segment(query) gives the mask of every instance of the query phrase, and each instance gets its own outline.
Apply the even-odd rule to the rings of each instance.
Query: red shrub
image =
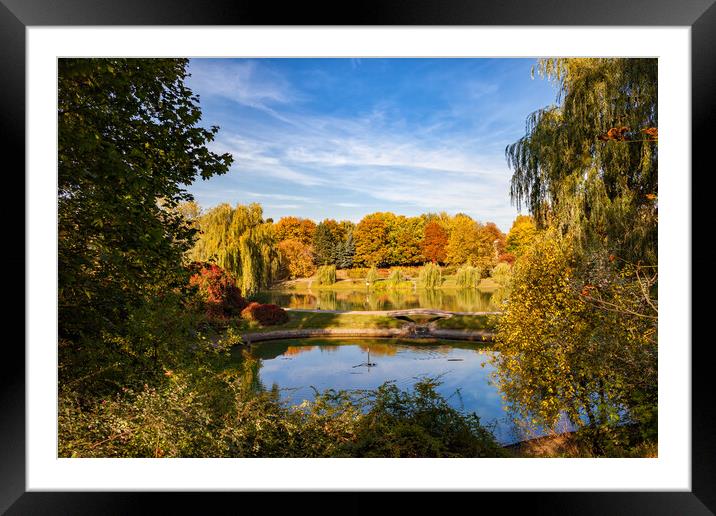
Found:
[[[207,264],[195,263],[189,267],[194,273],[190,278],[190,285],[198,287],[200,295],[205,305],[207,314],[210,318],[221,319],[238,315],[248,302],[241,296],[240,290],[236,285],[236,280],[231,274],[214,264]]]
[[[501,253],[498,258],[498,262],[505,262],[510,264],[511,265],[515,263],[516,257],[514,254],[510,253]]]
[[[263,326],[276,325],[286,323],[288,320],[288,316],[285,310],[274,304],[261,304],[256,302],[252,302],[242,310],[241,315],[244,319],[256,321]]]

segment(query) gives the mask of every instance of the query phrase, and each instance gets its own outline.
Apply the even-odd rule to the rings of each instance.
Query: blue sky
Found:
[[[382,210],[410,216],[428,212],[465,213],[482,222],[493,221],[506,232],[518,212],[509,199],[510,173],[504,155],[505,146],[523,136],[528,113],[555,102],[555,87],[541,78],[530,79],[534,59],[191,59],[187,85],[200,96],[204,126],[217,125],[221,128],[211,148],[218,152],[231,152],[236,160],[227,174],[192,184],[189,190],[204,209],[222,203],[262,203],[265,216],[277,219],[288,214],[318,220],[326,218],[358,220],[366,214]]]

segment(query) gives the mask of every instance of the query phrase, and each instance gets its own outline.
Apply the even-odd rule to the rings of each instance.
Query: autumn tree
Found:
[[[355,252],[354,263],[358,266],[366,267],[383,266],[387,264],[390,256],[390,248],[385,244],[388,240],[388,227],[383,213],[375,213],[366,216],[358,223],[353,233],[353,237],[355,241]]]
[[[514,255],[519,256],[525,252],[534,241],[537,231],[533,218],[528,215],[518,215],[514,221],[508,233],[506,241],[506,250]]]
[[[495,261],[497,261],[498,257],[506,251],[506,236],[497,226],[494,222],[487,222],[480,228],[484,239],[489,240],[493,246]]]
[[[511,407],[524,421],[552,428],[559,420],[561,414],[566,414],[574,426],[584,430],[595,453],[605,453],[605,446],[625,443],[628,428],[622,423],[636,424],[645,438],[654,438],[656,429],[656,403],[657,389],[656,344],[653,328],[657,312],[643,302],[627,275],[600,288],[611,291],[605,298],[612,300],[617,293],[621,301],[605,311],[589,299],[597,296],[595,285],[585,284],[579,274],[578,255],[567,241],[551,232],[537,240],[514,266],[509,304],[499,321],[496,342],[497,353],[493,358],[500,387]]]
[[[657,149],[657,59],[584,59],[541,59],[537,71],[557,83],[559,104],[534,112],[528,119],[526,135],[505,150],[512,172],[511,194],[517,205],[526,204],[538,227],[545,229],[516,261],[512,279],[512,291],[498,331],[498,370],[507,396],[523,414],[549,426],[563,410],[576,425],[585,428],[599,454],[608,446],[623,444],[625,428],[638,431],[645,440],[656,438],[657,376]]]
[[[195,231],[174,208],[192,198],[185,188],[199,178],[206,179],[228,171],[233,158],[228,154],[216,154],[205,146],[214,139],[218,127],[203,128],[199,124],[201,114],[198,99],[186,85],[187,59],[63,59],[58,60],[58,303],[60,336],[74,338],[80,335],[95,335],[108,327],[121,328],[126,322],[128,309],[142,305],[157,288],[165,290],[185,284],[187,279],[182,263],[184,253],[193,243]]]
[[[421,243],[424,230],[424,221],[419,217],[414,217],[396,216],[393,220],[389,232],[389,241],[392,253],[390,261],[392,265],[404,265],[408,266],[422,264],[425,260],[421,248]]]
[[[301,240],[293,238],[291,239],[283,240],[277,244],[280,263],[281,276],[292,278],[309,277],[314,274],[316,269],[313,254],[312,247],[303,243]]]
[[[477,266],[484,270],[490,267],[493,261],[494,253],[494,248],[490,238],[490,234],[482,231],[483,226],[465,214],[457,214],[453,219],[446,249],[446,262],[453,265],[471,264]]]
[[[446,248],[448,241],[448,234],[438,222],[434,221],[430,221],[425,226],[423,239],[421,243],[421,248],[423,256],[429,261],[436,263],[444,263],[447,257]]]
[[[283,217],[274,225],[274,233],[277,241],[281,241],[291,239],[295,239],[301,242],[305,245],[312,245],[314,234],[316,229],[316,225],[312,220],[298,217],[289,216]]]

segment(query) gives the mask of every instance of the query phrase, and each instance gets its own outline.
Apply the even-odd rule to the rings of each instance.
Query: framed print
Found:
[[[709,514],[716,510],[712,409],[703,343],[692,344],[692,211],[708,190],[692,188],[693,169],[704,167],[712,123],[716,10],[711,1],[578,4],[442,2],[357,9],[351,19],[330,11],[265,11],[255,5],[214,2],[210,8],[189,2],[55,3],[2,0],[3,110],[6,156],[22,156],[23,180],[26,248],[10,257],[13,267],[26,266],[25,352],[9,360],[3,380],[2,508],[12,515],[37,512],[123,512],[136,491],[161,491],[162,503],[178,491],[349,491],[356,504],[370,491],[460,492],[493,497],[503,495],[559,513]]]

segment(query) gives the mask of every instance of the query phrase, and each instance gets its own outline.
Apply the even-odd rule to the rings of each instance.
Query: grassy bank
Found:
[[[340,314],[324,312],[302,312],[288,311],[289,320],[286,324],[262,327],[255,322],[249,323],[245,333],[299,329],[307,329],[311,328],[322,329],[337,328],[370,329],[399,328],[403,326],[405,322],[394,318],[380,315],[346,314]]]
[[[458,329],[475,330],[496,331],[497,316],[483,315],[471,316],[456,315],[445,319],[441,319],[435,322],[436,329]]]
[[[249,322],[243,331],[247,333],[299,329],[327,329],[338,328],[361,329],[378,329],[401,328],[408,322],[384,315],[344,313],[288,311],[289,321],[285,324],[261,327],[257,322]],[[459,329],[492,331],[495,327],[495,316],[454,316],[447,319],[442,319],[435,322],[436,328],[443,329]]]

